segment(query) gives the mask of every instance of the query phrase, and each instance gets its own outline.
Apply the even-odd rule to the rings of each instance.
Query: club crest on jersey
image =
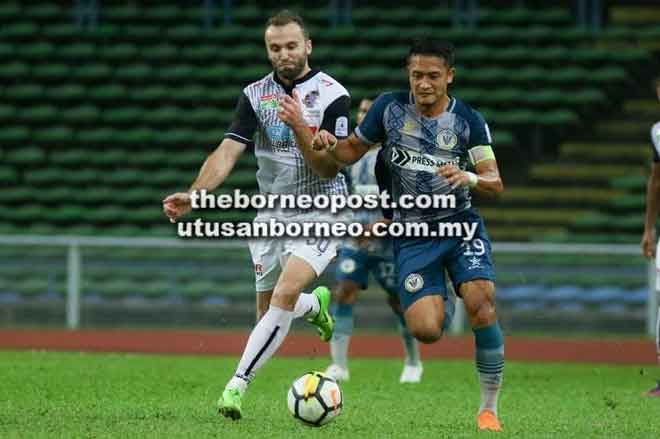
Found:
[[[260,263],[256,263],[258,264],[254,264],[254,266],[255,274],[258,276],[262,276],[263,274],[263,265]]]
[[[404,284],[406,291],[410,293],[415,293],[422,289],[424,285],[423,277],[419,274],[415,273],[411,273],[405,278]]]
[[[458,138],[455,132],[449,129],[442,129],[436,137],[436,141],[438,145],[441,149],[448,150],[452,150],[456,146],[458,142]]]
[[[355,271],[356,267],[356,261],[352,259],[348,258],[343,260],[342,261],[339,266],[339,268],[342,273],[349,274]]]
[[[303,102],[306,107],[311,108],[315,107],[318,101],[319,97],[319,93],[317,90],[313,90],[308,93],[307,93],[303,99]]]

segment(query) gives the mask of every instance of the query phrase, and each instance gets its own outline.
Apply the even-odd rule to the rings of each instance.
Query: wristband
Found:
[[[478,176],[474,173],[467,171],[466,172],[468,179],[468,185],[470,188],[474,188],[478,183]]]

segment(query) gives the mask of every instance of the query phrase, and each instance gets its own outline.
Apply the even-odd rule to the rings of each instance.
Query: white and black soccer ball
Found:
[[[343,405],[343,399],[341,391],[336,381],[320,372],[309,372],[294,381],[288,392],[287,402],[289,410],[294,417],[306,425],[319,427],[326,424],[335,418],[341,413]]]

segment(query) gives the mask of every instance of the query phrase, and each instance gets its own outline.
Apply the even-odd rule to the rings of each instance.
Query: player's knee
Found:
[[[470,317],[471,327],[480,327],[487,326],[495,322],[497,318],[496,315],[495,303],[487,299],[471,304],[473,305],[467,310]]]
[[[344,305],[351,305],[356,303],[358,289],[356,284],[342,282],[337,288],[334,293],[333,302]]]
[[[408,329],[412,336],[421,342],[427,344],[433,343],[437,341],[442,337],[443,327],[443,322],[441,318],[439,321],[431,321],[411,323],[407,322]]]
[[[277,306],[281,307],[285,309],[292,309],[295,305],[297,301],[300,291],[299,287],[293,282],[280,282],[276,287],[273,293],[273,296],[271,300],[271,303]]]

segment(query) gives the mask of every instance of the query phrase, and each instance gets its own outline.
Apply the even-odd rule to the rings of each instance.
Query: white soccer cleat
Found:
[[[423,371],[423,367],[421,362],[416,365],[411,365],[405,364],[400,377],[400,383],[417,383],[421,382]]]
[[[336,364],[332,364],[325,370],[324,374],[334,379],[339,382],[340,381],[349,381],[350,375],[348,369],[342,367]]]

